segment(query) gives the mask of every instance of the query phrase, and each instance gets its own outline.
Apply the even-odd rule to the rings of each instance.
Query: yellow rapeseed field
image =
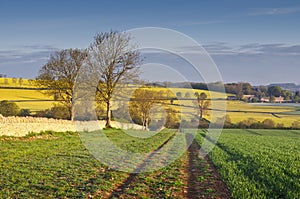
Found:
[[[192,100],[174,100],[172,105],[168,99],[164,105],[182,112],[184,119],[190,120],[196,114],[194,109],[189,107],[193,106],[193,99],[195,99],[194,92],[203,92],[207,94],[208,98],[217,99],[214,103],[218,106],[218,104],[226,104],[226,107],[221,107],[227,110],[227,114],[230,118],[232,123],[236,123],[251,118],[257,121],[262,121],[266,119],[272,119],[277,124],[282,124],[287,127],[296,121],[300,121],[300,116],[296,115],[282,115],[278,114],[279,118],[271,114],[259,113],[260,112],[269,112],[278,113],[293,112],[300,108],[299,107],[285,106],[271,106],[267,104],[258,105],[239,101],[225,101],[219,99],[225,99],[228,95],[218,92],[212,92],[204,90],[199,90],[184,88],[164,88],[156,87],[154,88],[150,88],[156,91],[160,91],[169,92],[169,97],[174,98],[180,92],[182,98]],[[54,98],[44,95],[41,91],[35,90],[13,89],[0,89],[0,101],[3,100],[51,100]],[[21,109],[29,109],[34,112],[35,111],[51,108],[54,104],[54,102],[48,101],[40,102],[16,102]],[[21,85],[19,79],[7,78],[0,78],[0,86],[5,87],[23,87],[27,88],[34,87],[32,80],[22,79],[22,83]],[[203,117],[213,121],[218,118],[211,118],[209,112]],[[120,103],[113,103],[113,109],[117,109]],[[131,88],[126,93],[133,93],[131,90],[136,88]],[[232,111],[241,111],[239,112],[230,112]],[[125,96],[129,98],[132,96]],[[259,112],[257,113],[250,113],[252,112]]]
[[[0,87],[0,101],[5,100],[51,100],[54,98],[44,95],[41,91],[37,90],[15,89],[1,89]],[[43,101],[37,101],[35,102],[16,102],[18,106],[22,109],[29,109],[34,112],[35,111],[46,109],[52,107],[54,103],[50,101],[47,102]],[[16,82],[13,82],[13,78],[0,78],[0,86],[3,87],[19,87],[30,88],[34,88],[34,85],[27,79],[22,79],[22,83],[20,86],[19,80],[18,78]]]

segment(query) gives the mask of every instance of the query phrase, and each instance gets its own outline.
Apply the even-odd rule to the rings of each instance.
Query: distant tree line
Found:
[[[228,83],[224,84],[221,82],[210,83],[192,82],[179,82],[175,83],[169,82],[163,82],[161,83],[157,82],[152,84],[158,87],[164,87],[169,86],[167,87],[182,88],[190,88],[204,90],[216,91],[220,91],[224,88],[226,93],[231,94],[235,96],[237,100],[244,100],[248,102],[258,102],[262,99],[268,97],[270,100],[270,102],[274,101],[274,98],[279,97],[283,97],[285,101],[292,102],[300,102],[300,91],[293,92],[287,89],[283,89],[279,86],[275,85],[265,86],[252,86],[249,82],[232,83]],[[242,97],[246,95],[253,95],[250,100]]]
[[[226,84],[224,85],[226,93],[234,94],[238,100],[244,100],[248,102],[259,102],[263,100],[261,99],[268,97],[269,101],[270,102],[274,102],[275,98],[278,97],[282,97],[285,101],[292,102],[298,102],[299,100],[299,91],[295,93],[289,90],[285,90],[278,86],[253,86],[249,83],[232,83],[230,84]],[[242,97],[246,95],[251,95],[251,98],[244,98]]]
[[[196,116],[191,118],[190,120],[184,120],[180,121],[180,113],[176,110],[167,106],[163,107],[166,114],[165,118],[158,119],[151,116],[151,110],[149,103],[153,105],[155,103],[162,103],[159,99],[161,94],[165,95],[166,93],[159,92],[150,90],[146,91],[141,89],[136,92],[135,96],[142,101],[132,101],[130,105],[130,112],[129,110],[130,117],[125,117],[117,118],[121,114],[116,114],[117,116],[112,118],[121,122],[128,122],[132,120],[137,124],[143,125],[146,129],[155,130],[158,128],[163,126],[167,128],[209,128],[207,127],[216,128],[229,128],[252,129],[300,129],[300,121],[296,120],[288,127],[281,123],[276,123],[271,119],[266,119],[262,121],[259,121],[253,118],[248,118],[237,123],[233,123],[228,115],[223,118],[218,119],[212,123],[204,118],[200,118]],[[5,101],[0,101],[0,115],[7,117],[12,116],[26,116],[41,117],[61,119],[69,119],[70,117],[67,107],[61,106],[55,106],[49,109],[42,110],[32,114],[29,109],[20,109],[16,103],[3,100]],[[151,95],[153,100],[148,100],[146,104],[139,102],[147,100],[142,98],[137,97],[144,92],[149,92],[148,97]],[[98,119],[105,119],[105,105],[102,109],[102,114],[98,111]],[[153,112],[154,110],[156,117],[159,110],[154,107]],[[115,113],[123,111],[122,107],[115,111]],[[208,103],[195,100],[195,103]],[[122,119],[125,121],[121,121],[117,119]],[[194,94],[199,96],[202,94]]]

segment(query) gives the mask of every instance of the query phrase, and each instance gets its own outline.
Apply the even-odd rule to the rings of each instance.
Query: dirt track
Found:
[[[177,177],[184,183],[184,186],[176,187],[169,187],[172,191],[172,189],[176,190],[172,194],[171,198],[181,198],[194,199],[199,198],[222,199],[227,199],[231,198],[230,193],[226,185],[222,180],[216,169],[212,163],[207,157],[203,158],[199,156],[199,151],[200,147],[196,141],[193,141],[189,148],[187,152],[180,160],[180,167],[176,168],[172,168],[172,170],[180,171]],[[151,178],[160,178],[165,175],[159,170],[154,172],[146,174],[140,174],[134,173],[132,174],[128,174],[126,179],[120,184],[116,184],[113,189],[104,193],[99,193],[100,198],[135,198],[142,195],[147,198],[164,198],[164,195],[160,195],[160,190],[155,189],[156,185],[147,183],[144,179]],[[142,184],[149,186],[141,192],[135,192],[135,196],[128,194],[128,190],[133,190]],[[164,178],[164,181],[167,183],[175,179]],[[171,173],[173,171],[167,171]]]
[[[225,199],[230,198],[230,194],[225,183],[222,180],[217,170],[208,157],[206,156],[203,158],[199,156],[199,151],[200,147],[196,141],[193,141],[191,145],[188,150],[188,161],[186,169],[188,176],[188,185],[187,198],[193,199],[196,198],[216,198]]]

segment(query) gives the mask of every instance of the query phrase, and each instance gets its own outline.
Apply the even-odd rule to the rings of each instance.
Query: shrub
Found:
[[[231,121],[231,119],[229,115],[225,115],[225,116],[221,118],[217,118],[217,119],[214,124],[214,127],[220,128],[224,127],[222,128],[234,128],[234,124]]]
[[[251,124],[250,127],[250,128],[255,129],[260,129],[264,128],[264,125],[259,121],[256,122]]]
[[[295,121],[293,122],[291,127],[294,129],[299,129],[300,127],[300,122],[299,121]]]
[[[35,116],[42,117],[52,118],[59,119],[70,119],[71,117],[69,110],[67,107],[59,106],[55,106],[50,109],[42,110],[43,111],[38,111]]]
[[[252,98],[251,102],[254,103],[260,102],[258,101],[260,100],[256,97]]]
[[[284,129],[284,124],[282,123],[278,123],[276,126],[276,128],[280,129]]]
[[[9,116],[17,116],[19,113],[19,108],[16,103],[7,101],[8,100],[5,100],[0,102],[0,114],[6,117]]]
[[[186,92],[184,97],[186,98],[190,98],[191,96],[192,95],[188,92]]]
[[[165,120],[161,120],[163,119],[159,120],[151,120],[151,123],[150,121],[148,128],[150,129],[148,130],[154,131],[160,129],[164,126],[165,122]]]
[[[193,118],[189,121],[185,120],[182,120],[181,122],[181,126],[180,124],[181,128],[198,128],[199,122],[199,121]]]
[[[256,123],[258,122],[256,120],[252,118],[248,118],[247,120],[244,120],[238,123],[238,127],[241,128],[249,128],[255,124]]]
[[[176,95],[177,98],[182,98],[182,93],[181,92],[177,92]]]
[[[177,111],[173,109],[170,108],[166,110],[167,114],[165,126],[167,128],[179,128],[180,124],[180,120],[179,118],[178,111]]]
[[[198,128],[209,128],[210,122],[210,121],[204,118],[203,118],[197,122],[199,123]]]
[[[24,116],[22,117],[29,116],[30,116],[30,110],[28,109],[21,109],[19,115],[20,116]]]
[[[269,119],[266,119],[262,122],[263,128],[269,128],[267,129],[271,128],[274,128],[275,126],[275,122],[273,120]]]

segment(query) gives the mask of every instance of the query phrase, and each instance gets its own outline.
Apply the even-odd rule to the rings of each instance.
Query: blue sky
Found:
[[[171,0],[167,1],[159,0],[148,1],[144,0],[134,1],[105,1],[53,0],[49,1],[33,0],[0,0],[0,74],[6,74],[10,76],[30,78],[36,77],[38,71],[47,61],[51,53],[61,48],[84,48],[88,46],[96,33],[112,30],[126,30],[134,28],[150,26],[168,28],[181,32],[191,37],[204,46],[217,65],[225,82],[233,82],[246,81],[256,85],[263,84],[285,82],[292,82],[300,84],[300,1],[262,1],[258,0],[250,1],[181,1]]]

